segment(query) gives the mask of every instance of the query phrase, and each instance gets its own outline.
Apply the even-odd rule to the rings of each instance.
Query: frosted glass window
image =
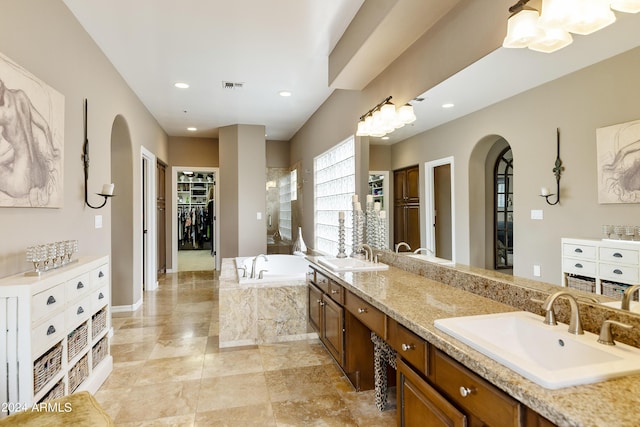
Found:
[[[314,250],[329,255],[336,255],[338,251],[338,219],[340,210],[346,213],[345,223],[346,229],[345,241],[347,254],[351,253],[352,231],[352,197],[355,193],[355,138],[351,137],[314,159],[314,199],[315,217],[314,221],[315,231]]]
[[[291,182],[290,175],[287,174],[280,178],[278,185],[279,187],[279,207],[280,214],[278,224],[281,237],[285,240],[292,240],[291,204]]]
[[[290,176],[291,196],[291,201],[296,201],[297,199],[297,169],[295,169],[290,172]]]

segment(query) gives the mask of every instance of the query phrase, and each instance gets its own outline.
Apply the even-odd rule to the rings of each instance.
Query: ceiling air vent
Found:
[[[231,90],[236,89],[242,89],[244,84],[245,83],[240,82],[236,82],[222,81],[222,85],[223,89],[227,89]]]

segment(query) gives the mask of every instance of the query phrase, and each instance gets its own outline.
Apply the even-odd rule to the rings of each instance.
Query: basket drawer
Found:
[[[595,261],[588,261],[583,259],[569,258],[563,258],[563,270],[567,272],[580,275],[591,276],[595,276],[597,270]]]
[[[31,341],[32,352],[32,356],[38,356],[57,342],[63,339],[65,332],[65,313],[62,312],[33,329]]]
[[[612,264],[600,263],[600,277],[607,279],[629,283],[637,283],[639,275],[638,267],[634,267]]]
[[[640,253],[638,250],[626,249],[615,248],[601,247],[599,253],[600,257],[600,261],[608,262],[613,263],[619,263],[633,265],[638,265],[640,258]]]
[[[60,284],[37,294],[32,297],[32,307],[31,314],[32,322],[36,323],[50,315],[59,309],[63,309],[65,302],[65,283],[60,283]]]
[[[582,259],[586,259],[595,260],[597,252],[596,246],[583,245],[579,244],[574,244],[565,243],[563,246],[563,256]]]
[[[33,365],[34,385],[34,394],[37,394],[57,373],[61,371],[62,367],[62,355],[63,347],[61,342],[60,342],[36,360]]]

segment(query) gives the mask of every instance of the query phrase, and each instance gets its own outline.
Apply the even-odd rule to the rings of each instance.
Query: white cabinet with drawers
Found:
[[[111,323],[110,302],[109,257],[84,257],[63,267],[44,273],[37,277],[20,274],[0,279],[0,379],[7,379],[0,384],[0,401],[5,403],[0,418],[38,403],[86,389],[94,394],[111,372],[113,364],[109,349],[109,342]]]
[[[567,286],[571,275],[575,275],[593,279],[595,293],[618,297],[624,286],[618,286],[614,284],[629,285],[638,283],[640,278],[640,242],[607,239],[601,240],[562,238],[562,285]],[[611,288],[615,288],[612,294],[607,290]]]

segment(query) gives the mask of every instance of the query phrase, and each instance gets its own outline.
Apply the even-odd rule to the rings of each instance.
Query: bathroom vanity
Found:
[[[386,252],[381,260],[392,266],[386,271],[351,273],[332,273],[310,256],[311,268],[308,278],[310,323],[319,331],[320,338],[357,389],[372,388],[373,348],[367,343],[373,330],[397,352],[397,404],[399,425],[427,425],[480,426],[485,425],[508,426],[636,426],[640,417],[639,401],[640,375],[634,375],[594,384],[550,390],[540,386],[434,327],[435,319],[525,310],[540,314],[540,304],[531,302],[531,298],[542,299],[559,288],[554,285],[542,284],[524,279],[519,280],[488,271],[461,266],[451,267],[436,265]],[[603,314],[610,318],[614,314],[638,327],[638,318],[625,318],[621,312],[598,307],[593,304],[581,304],[585,329],[598,328]],[[566,322],[568,306],[558,309],[559,321]],[[625,336],[626,340],[637,347],[637,337]],[[357,347],[365,350],[356,358]]]

